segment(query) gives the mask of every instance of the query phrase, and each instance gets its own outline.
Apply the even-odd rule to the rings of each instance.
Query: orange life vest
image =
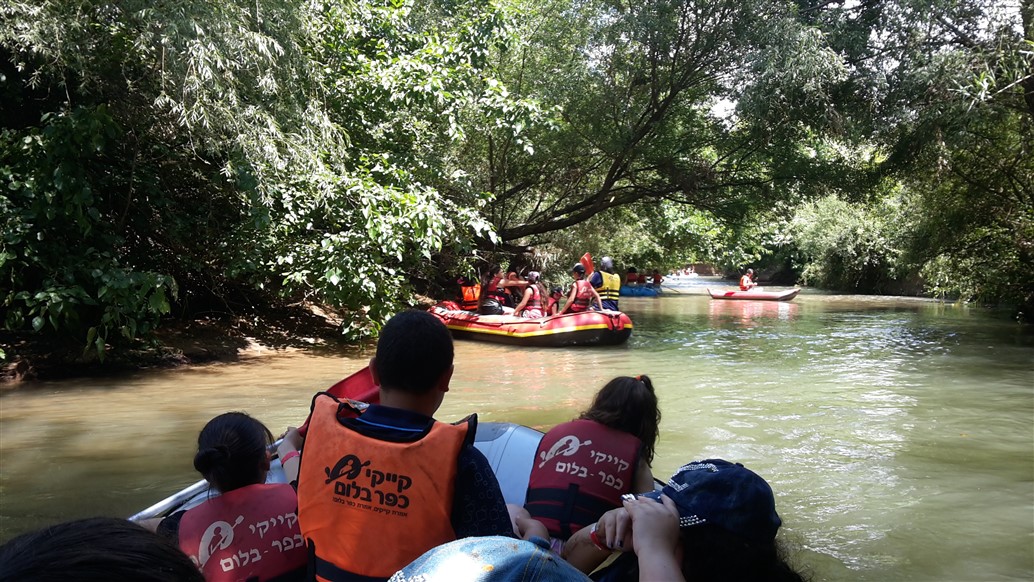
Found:
[[[472,311],[476,311],[477,310],[481,287],[480,283],[476,283],[471,285],[461,285],[462,299],[460,306],[463,310]]]
[[[565,539],[586,525],[596,522],[604,512],[621,506],[621,495],[632,492],[642,442],[632,435],[589,420],[576,420],[558,425],[548,432],[540,442],[530,476],[525,507],[533,517],[544,524],[552,536]]]
[[[477,419],[474,415],[456,425],[436,421],[423,436],[411,442],[390,442],[368,436],[340,422],[339,411],[348,405],[325,393],[315,397],[298,480],[299,524],[313,556],[316,579],[333,581],[372,578],[387,578],[431,548],[457,539],[450,523],[459,453],[465,444],[473,439]]]
[[[289,484],[256,484],[233,490],[211,499],[187,511],[180,520],[178,538],[180,547],[202,571],[206,581],[227,582],[242,580],[267,580],[295,571],[303,572],[307,562],[307,554],[300,532],[297,516],[298,501],[295,490]]]
[[[740,286],[739,284],[741,290],[746,291],[750,290],[753,282],[749,276],[750,275],[743,275],[740,280]]]

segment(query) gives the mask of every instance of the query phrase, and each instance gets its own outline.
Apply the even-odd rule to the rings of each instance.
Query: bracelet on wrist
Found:
[[[603,544],[598,535],[597,536],[596,524],[594,524],[590,532],[590,539],[593,544],[598,549],[602,551],[611,552],[610,548]]]
[[[300,457],[300,452],[296,450],[293,450],[288,452],[280,457],[281,465],[285,464],[289,461],[297,457]]]

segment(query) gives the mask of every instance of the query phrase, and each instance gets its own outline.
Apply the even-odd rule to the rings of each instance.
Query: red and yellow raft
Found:
[[[509,315],[481,315],[436,305],[430,312],[444,322],[456,339],[466,339],[535,347],[557,347],[587,345],[618,345],[628,340],[634,327],[630,319],[624,312],[607,310],[565,314],[533,319],[526,319]]]

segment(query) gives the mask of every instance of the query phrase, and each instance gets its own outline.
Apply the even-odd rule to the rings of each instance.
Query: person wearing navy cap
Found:
[[[672,580],[803,581],[804,577],[787,564],[776,541],[776,534],[782,523],[776,511],[773,491],[764,479],[741,464],[719,459],[708,459],[683,465],[661,490],[637,496],[625,496],[623,507],[608,512],[593,526],[582,530],[568,541],[563,556],[584,572],[591,572],[614,551],[628,551],[607,568],[593,575],[593,579],[607,582],[658,579]]]

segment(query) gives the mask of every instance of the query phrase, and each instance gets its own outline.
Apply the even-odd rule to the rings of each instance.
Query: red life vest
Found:
[[[593,289],[590,283],[585,280],[576,280],[575,285],[577,290],[572,305],[568,311],[577,313],[585,311],[589,309]]]
[[[532,290],[532,295],[525,305],[525,309],[531,309],[542,310],[541,292],[537,284],[531,284],[528,288]]]
[[[316,580],[386,579],[431,548],[456,539],[450,522],[459,454],[463,446],[474,437],[475,416],[455,425],[436,421],[423,436],[411,442],[388,442],[364,434],[338,421],[339,408],[349,406],[326,394],[315,397],[298,480],[299,524],[314,556]]]
[[[753,282],[749,275],[746,274],[741,277],[739,286],[741,290],[746,291],[751,290]]]
[[[584,526],[596,522],[604,512],[621,506],[621,495],[632,492],[642,442],[632,435],[589,420],[576,420],[559,425],[548,432],[539,444],[530,477],[525,507],[533,517],[545,525],[553,537],[566,539]]]
[[[201,569],[206,581],[241,581],[249,579],[266,580],[295,571],[303,571],[307,563],[307,554],[300,532],[297,516],[298,501],[295,491],[289,484],[256,484],[233,490],[211,499],[188,511],[182,516],[179,526],[179,546]]]
[[[507,299],[507,294],[504,288],[498,285],[502,278],[498,276],[492,279],[485,292],[486,298],[491,298],[497,300],[502,305]]]
[[[540,289],[537,284],[532,284],[527,288],[530,289],[532,294],[525,305],[520,315],[521,317],[528,318],[540,318],[546,315],[543,309],[543,303]]]

